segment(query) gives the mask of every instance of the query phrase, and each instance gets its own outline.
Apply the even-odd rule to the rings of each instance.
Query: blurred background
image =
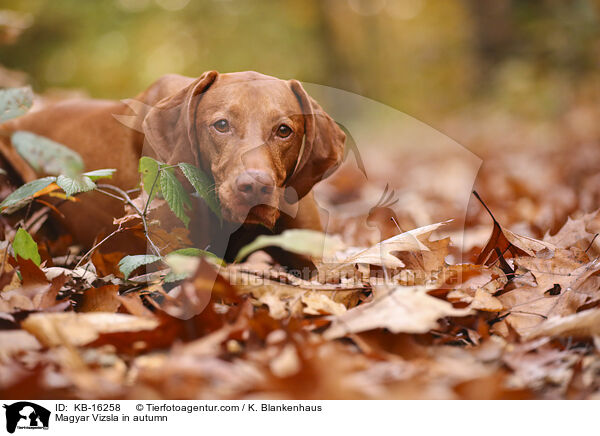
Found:
[[[1,0],[2,43],[0,58],[5,67],[24,72],[38,93],[53,88],[81,88],[94,97],[123,98],[134,95],[162,74],[174,72],[195,77],[208,68],[222,71],[256,70],[271,75],[338,87],[379,101],[429,122],[485,98],[509,110],[533,117],[556,116],[582,91],[598,83],[598,64],[600,60],[600,2],[593,0],[282,0],[274,1],[218,0],[108,0],[100,2],[73,0]]]
[[[222,72],[247,70],[339,88],[373,99],[419,119],[460,143],[485,160],[477,185],[507,223],[527,222],[527,233],[537,234],[560,225],[573,211],[599,208],[600,191],[599,164],[600,124],[596,101],[600,93],[600,0],[263,0],[107,0],[100,2],[73,0],[0,0],[0,87],[30,83],[36,92],[50,95],[71,90],[102,98],[127,98],[137,94],[162,74],[173,73],[196,76],[211,68]],[[384,159],[385,178],[396,176],[395,185],[400,190],[415,178],[399,179],[397,161],[406,171],[427,161],[429,174],[438,177],[449,164],[450,156],[415,157],[411,155],[400,160]],[[413,224],[448,215],[446,210],[410,220]],[[338,188],[350,192],[355,188],[348,178]],[[418,187],[429,193],[433,192],[426,183]],[[475,208],[472,219],[482,210]]]

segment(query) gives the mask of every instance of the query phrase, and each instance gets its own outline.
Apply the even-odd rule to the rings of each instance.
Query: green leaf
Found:
[[[62,174],[72,177],[79,175],[83,171],[84,165],[80,156],[72,150],[62,145],[47,138],[24,131],[18,131],[12,134],[11,140],[13,145],[17,151],[36,171],[56,175]]]
[[[100,170],[96,170],[83,173],[82,175],[85,176],[89,177],[92,181],[95,181],[101,179],[107,178],[111,179],[116,169],[98,169]]]
[[[241,248],[238,253],[235,260],[237,262],[242,260],[253,252],[271,246],[275,246],[297,254],[306,255],[313,257],[322,257],[325,250],[334,250],[340,243],[337,239],[329,237],[324,233],[312,230],[300,229],[291,229],[277,235],[263,235],[259,236],[251,243]]]
[[[141,266],[150,264],[158,261],[162,259],[160,256],[152,255],[130,255],[122,258],[118,265],[120,270],[123,274],[126,280],[128,279],[130,274],[136,269]]]
[[[160,187],[162,195],[173,212],[184,224],[187,227],[189,223],[190,219],[186,212],[187,208],[191,207],[191,199],[175,175],[175,173],[172,168],[165,168],[160,170]]]
[[[16,88],[0,90],[0,122],[4,122],[13,118],[15,118],[24,114],[31,108],[33,101],[33,93],[30,87],[25,87],[21,88]]]
[[[224,266],[227,264],[223,260],[211,252],[193,247],[187,247],[170,252],[167,256],[173,255],[177,255],[195,257],[205,257],[213,260],[214,262]]]
[[[188,163],[180,163],[179,166],[185,176],[201,198],[203,199],[214,214],[222,220],[220,203],[214,190],[213,191],[214,182],[208,175],[198,168]]]
[[[192,274],[186,272],[182,273],[177,273],[169,272],[163,279],[164,283],[171,283],[184,280],[190,277],[191,275]]]
[[[18,256],[24,259],[29,259],[33,261],[38,267],[41,262],[41,258],[38,251],[38,247],[36,243],[28,232],[22,228],[19,228],[15,236],[12,244],[15,257]]]
[[[155,160],[149,157],[145,156],[139,159],[139,171],[142,177],[142,186],[146,192],[150,197],[148,201],[151,201],[154,197],[160,190],[160,184],[158,179],[159,175],[159,170],[160,164]]]
[[[64,190],[67,195],[72,196],[78,193],[87,192],[95,189],[96,185],[89,177],[85,176],[81,176],[72,178],[67,176],[59,175],[56,182],[59,187]]]
[[[46,177],[32,181],[20,187],[9,195],[0,205],[0,212],[5,213],[12,213],[20,209],[33,200],[35,194],[45,188],[52,183],[56,181],[56,177]]]

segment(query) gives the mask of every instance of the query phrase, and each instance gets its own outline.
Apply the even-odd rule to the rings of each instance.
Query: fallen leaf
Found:
[[[86,290],[83,294],[83,300],[79,310],[81,312],[108,312],[115,313],[121,305],[121,303],[117,298],[119,286],[117,285],[107,285],[97,288],[91,288]]]
[[[572,336],[577,337],[592,337],[600,334],[600,309],[592,309],[562,317],[552,317],[539,324],[533,329],[528,331],[524,337],[525,340],[529,340],[544,336],[553,337],[561,336],[562,337]]]
[[[391,254],[395,252],[429,251],[429,247],[419,240],[421,236],[428,235],[442,226],[450,222],[450,220],[422,227],[406,232],[400,234],[380,242],[369,248],[361,251],[346,258],[343,258],[338,261],[341,265],[345,265],[355,263],[361,263],[384,266],[390,268],[400,268],[406,265],[397,257]]]
[[[548,233],[544,236],[544,240],[561,248],[567,249],[576,245],[581,242],[583,242],[581,249],[586,249],[595,237],[600,229],[600,211],[595,211],[584,215],[576,219],[569,217],[564,225],[556,234],[552,236]]]
[[[459,317],[468,315],[472,313],[471,309],[455,309],[450,303],[428,295],[426,287],[399,287],[388,290],[372,301],[358,306],[337,317],[332,318],[332,325],[324,334],[325,339],[334,339],[352,333],[361,332],[378,328],[385,328],[394,333],[425,333],[438,326],[437,320],[448,316]]]
[[[82,346],[97,339],[101,333],[124,332],[137,332],[154,329],[158,325],[158,321],[152,319],[123,314],[101,313],[70,313],[38,313],[28,316],[22,323],[22,328],[36,337],[43,346],[50,347],[65,345]]]
[[[0,359],[6,359],[14,354],[26,351],[37,350],[41,349],[41,345],[34,336],[23,330],[4,330],[0,332]]]

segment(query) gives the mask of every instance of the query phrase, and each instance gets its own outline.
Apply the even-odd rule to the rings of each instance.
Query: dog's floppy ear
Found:
[[[327,177],[341,164],[343,156],[346,135],[330,116],[308,95],[300,83],[292,79],[289,83],[301,106],[305,122],[305,134],[303,146],[301,150],[298,162],[294,171],[287,181],[286,200],[291,203],[300,199],[310,192],[314,184]]]
[[[216,79],[219,74],[215,71],[207,71],[189,85],[172,95],[162,99],[150,110],[144,119],[142,126],[146,141],[158,160],[170,164],[176,164],[182,162],[194,163],[199,166],[199,162],[196,129],[194,121],[199,98],[210,86]]]

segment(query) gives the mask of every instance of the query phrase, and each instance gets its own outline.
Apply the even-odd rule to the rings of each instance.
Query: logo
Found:
[[[34,403],[25,401],[21,401],[8,405],[4,405],[6,417],[6,428],[9,433],[14,433],[16,429],[48,429],[51,412],[45,408]]]

